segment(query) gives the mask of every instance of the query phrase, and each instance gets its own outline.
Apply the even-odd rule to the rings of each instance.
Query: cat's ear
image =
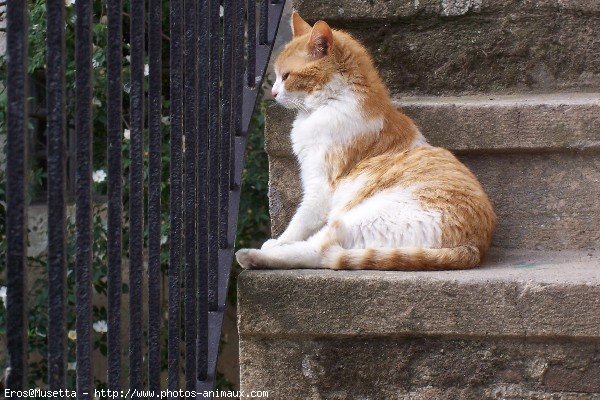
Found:
[[[318,58],[325,56],[329,54],[332,48],[333,44],[333,33],[330,27],[326,22],[321,20],[321,21],[316,22],[312,29],[311,36],[308,45],[309,52],[313,55]]]
[[[300,16],[298,12],[294,11],[292,14],[291,22],[291,26],[293,37],[301,36],[310,32],[312,27]]]

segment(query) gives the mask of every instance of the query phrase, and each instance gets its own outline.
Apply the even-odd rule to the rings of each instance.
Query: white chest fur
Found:
[[[291,134],[293,150],[299,161],[303,179],[317,179],[327,183],[327,172],[325,162],[326,153],[338,147],[344,147],[362,135],[381,131],[383,127],[383,118],[367,119],[363,116],[360,100],[352,90],[340,84],[335,79],[330,83],[327,91],[331,96],[324,99],[322,93],[307,96],[305,102],[308,111],[301,111],[294,122]]]

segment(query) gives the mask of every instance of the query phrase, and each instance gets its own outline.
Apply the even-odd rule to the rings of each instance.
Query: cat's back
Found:
[[[394,152],[388,152],[365,159],[358,163],[350,174],[350,178],[362,175],[368,175],[369,180],[384,186],[396,184],[405,185],[412,185],[416,183],[436,182],[441,183],[454,180],[474,181],[478,184],[477,180],[473,173],[449,151],[443,148],[426,145],[420,145],[412,148]]]

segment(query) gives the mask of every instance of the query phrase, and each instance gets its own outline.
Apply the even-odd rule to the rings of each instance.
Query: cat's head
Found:
[[[324,21],[318,21],[312,26],[302,19],[298,13],[294,12],[291,19],[293,37],[279,55],[275,63],[276,80],[271,91],[276,101],[286,107],[307,111],[317,108],[330,101],[355,98],[358,96],[375,95],[387,96],[387,91],[383,85],[370,56],[364,47],[350,35],[342,31],[334,30]]]

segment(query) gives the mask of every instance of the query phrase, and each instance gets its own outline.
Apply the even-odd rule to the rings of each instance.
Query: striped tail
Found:
[[[378,248],[356,249],[346,249],[336,246],[329,249],[324,256],[322,263],[323,267],[334,269],[350,269],[386,270],[390,271],[397,270],[411,271],[434,270],[449,270],[468,269],[479,265],[481,258],[481,253],[475,245],[463,245],[458,247],[448,248]]]

